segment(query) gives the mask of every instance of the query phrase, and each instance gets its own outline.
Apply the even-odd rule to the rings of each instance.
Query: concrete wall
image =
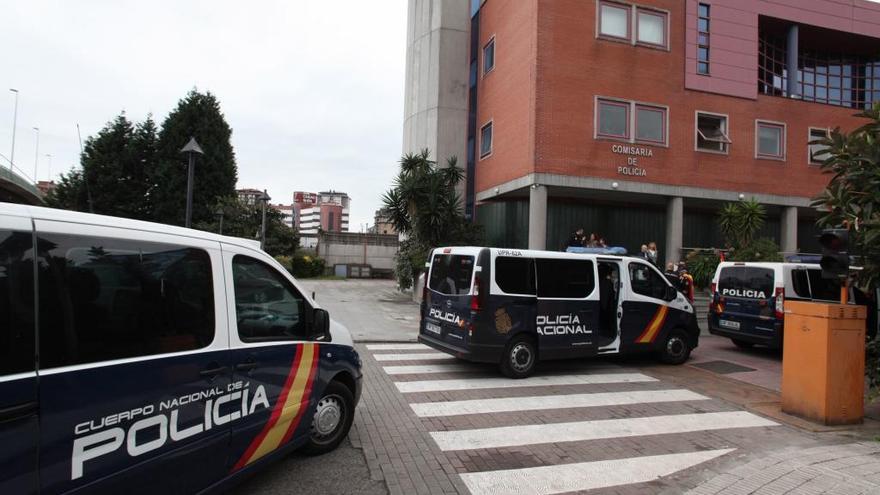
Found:
[[[403,153],[417,152],[425,148],[431,149],[432,158],[444,165],[448,157],[457,156],[459,167],[464,168],[466,163],[468,73],[470,10],[470,0],[408,0],[408,13],[403,143]]]
[[[369,264],[375,269],[391,270],[394,266],[394,257],[397,253],[399,243],[396,235],[386,235],[351,233],[323,233],[319,236],[318,247],[318,256],[325,259],[326,265],[330,269],[337,264]]]

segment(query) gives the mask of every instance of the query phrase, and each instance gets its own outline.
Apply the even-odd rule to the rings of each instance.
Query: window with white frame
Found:
[[[599,3],[599,33],[603,36],[630,40],[630,19],[631,9],[630,5],[601,1]]]
[[[495,61],[495,39],[493,36],[483,48],[483,74],[486,74],[494,69]]]
[[[598,97],[596,101],[596,138],[608,138],[648,144],[667,145],[667,108],[663,106],[624,100],[611,99]]]
[[[827,154],[821,153],[829,148],[828,144],[817,143],[815,141],[829,139],[829,132],[827,128],[811,128],[809,130],[809,140],[808,142],[809,164],[822,164],[827,157]]]
[[[785,125],[780,123],[761,121],[756,121],[756,157],[759,158],[785,160]]]
[[[492,153],[493,139],[493,123],[490,121],[484,125],[481,129],[480,136],[480,157],[483,158],[491,154]]]
[[[667,15],[666,13],[639,8],[636,9],[637,15],[636,38],[637,42],[664,47],[667,47],[666,36],[667,31],[666,27]]]
[[[724,115],[701,112],[697,112],[696,117],[696,149],[699,151],[704,151],[720,153],[727,153],[731,141],[728,134],[728,117]]]

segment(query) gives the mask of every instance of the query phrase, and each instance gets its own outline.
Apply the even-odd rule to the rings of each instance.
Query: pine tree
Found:
[[[234,153],[231,143],[231,129],[221,111],[218,100],[210,92],[202,93],[192,90],[178,104],[177,108],[170,113],[163,123],[159,136],[157,149],[158,163],[151,177],[152,188],[149,196],[153,206],[154,220],[165,223],[183,225],[185,217],[187,173],[186,169],[188,157],[180,152],[191,137],[195,137],[205,154],[196,157],[193,203],[193,224],[211,222],[213,218],[212,206],[218,199],[234,196],[237,177],[237,170]]]

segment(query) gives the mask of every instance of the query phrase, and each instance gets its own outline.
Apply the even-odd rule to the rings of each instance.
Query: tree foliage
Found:
[[[461,207],[461,198],[455,187],[464,179],[464,174],[455,157],[447,158],[447,167],[440,167],[430,159],[430,151],[426,149],[417,154],[405,154],[400,161],[400,170],[391,189],[384,194],[382,199],[390,221],[406,238],[401,244],[397,259],[396,272],[400,286],[405,289],[411,287],[414,280],[422,270],[430,249],[436,247],[480,243],[482,239],[482,229],[466,220]]]
[[[262,208],[260,204],[254,205],[249,205],[242,202],[235,196],[229,196],[218,199],[206,209],[213,213],[209,220],[193,224],[196,229],[218,233],[220,232],[220,212],[223,212],[223,235],[259,240],[262,220]],[[284,224],[281,212],[270,207],[266,214],[266,240],[265,251],[273,256],[293,256],[299,244],[298,232]]]
[[[782,261],[778,246],[772,239],[764,238],[754,239],[755,234],[764,226],[766,217],[766,208],[754,199],[748,199],[726,204],[718,214],[718,224],[729,248],[733,250],[731,259],[737,261]]]

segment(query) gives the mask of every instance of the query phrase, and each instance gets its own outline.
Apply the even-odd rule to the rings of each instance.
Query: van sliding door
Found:
[[[595,266],[593,260],[583,259],[551,258],[536,258],[537,282],[536,330],[541,358],[559,358],[595,355],[597,350],[599,308],[598,291],[595,278]]]

